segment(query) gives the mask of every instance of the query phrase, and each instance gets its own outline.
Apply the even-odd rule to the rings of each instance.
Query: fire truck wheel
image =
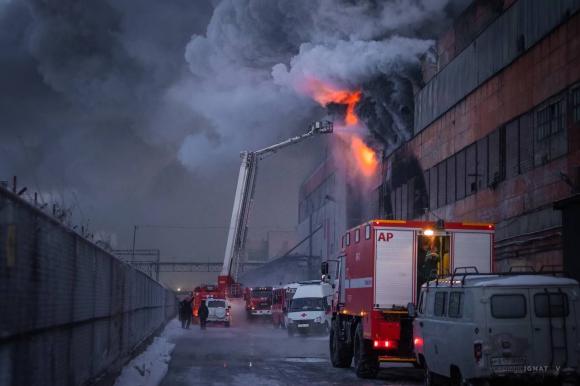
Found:
[[[347,368],[351,366],[352,359],[353,355],[352,350],[352,346],[345,342],[340,340],[338,336],[338,322],[334,320],[331,327],[330,332],[329,341],[331,361],[333,366],[339,368]]]
[[[357,325],[354,342],[354,364],[356,375],[360,378],[375,378],[379,369],[378,353],[373,350],[371,342],[363,338],[363,333],[362,322]]]

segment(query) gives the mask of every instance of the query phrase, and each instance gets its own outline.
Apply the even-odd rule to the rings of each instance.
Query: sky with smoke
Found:
[[[137,248],[160,248],[165,257],[217,261],[222,258],[226,233],[232,203],[240,151],[259,148],[305,131],[310,122],[327,114],[302,88],[304,82],[312,77],[348,88],[363,88],[364,98],[360,108],[376,143],[393,144],[409,135],[413,86],[417,88],[419,58],[432,44],[432,40],[468,1],[430,0],[294,0],[165,0],[102,0],[1,0],[0,13],[0,181],[17,174],[30,191],[39,191],[46,202],[57,202],[73,210],[73,221],[111,238],[118,248],[129,248],[133,225],[185,225],[191,228],[141,228],[137,236]],[[257,238],[265,228],[291,229],[296,225],[298,186],[324,155],[324,144],[315,140],[275,155],[261,165],[256,200],[251,220]]]

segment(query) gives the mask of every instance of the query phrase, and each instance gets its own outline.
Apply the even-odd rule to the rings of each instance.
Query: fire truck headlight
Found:
[[[433,230],[431,229],[427,229],[422,233],[426,236],[433,236],[434,234]]]
[[[317,317],[316,317],[314,321],[317,323],[322,323],[322,318],[323,317],[319,316]]]

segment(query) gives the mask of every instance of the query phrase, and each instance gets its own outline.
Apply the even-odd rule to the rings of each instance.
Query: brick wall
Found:
[[[136,347],[150,336],[175,314],[176,307],[174,294],[141,272],[137,271],[92,243],[66,228],[50,217],[9,192],[0,188],[0,385],[76,385],[83,384],[122,364]]]
[[[508,175],[502,176],[498,184],[478,186],[477,192],[442,203],[431,195],[428,199],[430,210],[437,216],[448,219],[493,222],[497,224],[497,255],[499,259],[510,260],[509,265],[524,261],[533,255],[538,265],[561,261],[561,220],[560,213],[552,209],[553,202],[570,196],[572,190],[563,180],[561,173],[567,174],[573,181],[580,166],[580,122],[573,118],[572,93],[580,81],[580,14],[576,14],[503,70],[487,81],[431,124],[386,160],[387,165],[409,153],[416,158],[423,171],[437,170],[440,163],[452,157],[461,155],[462,167],[466,166],[465,158],[471,148],[467,147],[487,137],[485,146],[491,146],[492,137],[505,127],[503,135],[509,131],[508,126],[525,115],[528,125],[519,124],[521,138],[536,136],[538,111],[555,99],[563,100],[565,125],[565,150],[563,154],[538,164],[535,148],[520,157],[531,157],[533,165],[515,172],[508,167]],[[509,149],[502,149],[506,157],[510,157],[510,139],[502,141]],[[426,179],[427,193],[439,184],[430,184]],[[483,162],[488,162],[489,152]],[[399,213],[396,207],[392,214]],[[391,190],[400,188],[392,185]]]

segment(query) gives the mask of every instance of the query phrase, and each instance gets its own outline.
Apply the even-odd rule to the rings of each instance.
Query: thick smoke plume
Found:
[[[229,222],[239,151],[256,149],[305,130],[309,123],[328,112],[300,89],[302,82],[312,77],[344,87],[361,89],[362,99],[356,109],[380,146],[392,146],[411,134],[413,89],[418,83],[418,58],[432,43],[432,38],[461,7],[464,1],[436,0],[296,0],[150,1],[0,0],[0,117],[0,181],[17,173],[33,192],[76,192],[51,198],[76,209],[78,220],[95,231],[115,233],[120,247],[129,247],[134,224],[199,224],[197,231],[142,227],[137,236],[137,248],[161,248],[164,257],[219,261],[222,255],[226,229],[204,229],[204,225],[224,226]],[[262,165],[252,223],[255,229],[276,227],[291,228],[295,225],[299,182],[322,155],[316,141],[274,156]]]

